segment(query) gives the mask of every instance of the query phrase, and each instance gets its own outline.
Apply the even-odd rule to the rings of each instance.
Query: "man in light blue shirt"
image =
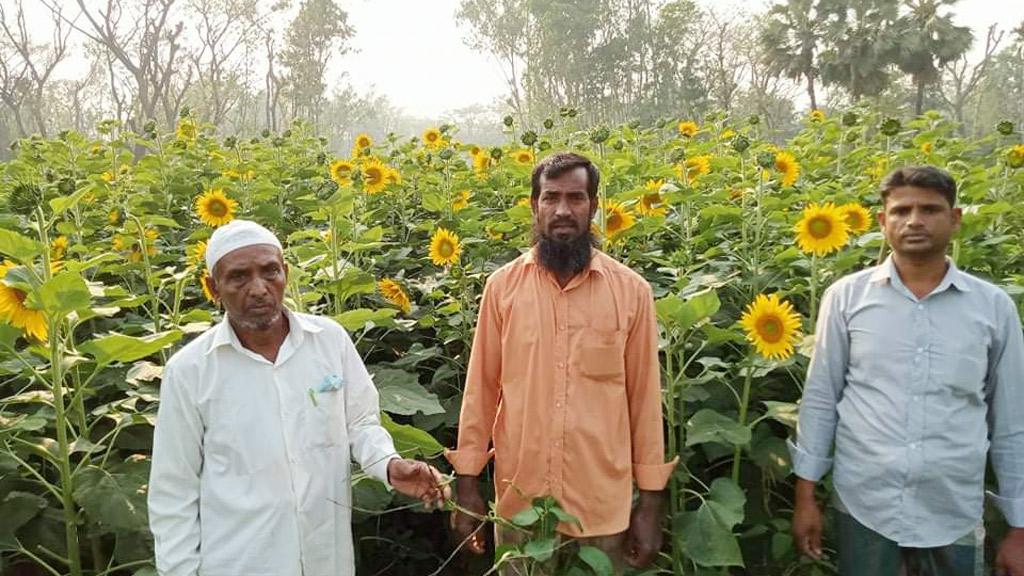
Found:
[[[893,253],[883,264],[839,279],[824,294],[816,328],[815,346],[802,399],[796,443],[790,445],[797,482],[792,535],[799,550],[815,558],[821,558],[821,514],[814,497],[814,485],[832,468],[840,575],[848,576],[971,576],[982,573],[981,528],[986,457],[990,455],[1000,492],[990,496],[1012,526],[998,553],[994,570],[998,576],[1024,576],[1024,343],[1019,316],[1012,299],[998,287],[959,270],[945,255],[950,238],[960,226],[961,210],[955,207],[956,184],[948,174],[933,167],[908,167],[889,174],[882,185],[883,210],[877,216]]]

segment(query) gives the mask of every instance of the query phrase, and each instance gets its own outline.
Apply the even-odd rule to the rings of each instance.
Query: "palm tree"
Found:
[[[764,58],[773,74],[781,74],[793,80],[805,79],[807,92],[812,110],[817,108],[815,88],[815,80],[818,75],[817,52],[825,30],[825,22],[820,5],[820,0],[786,0],[785,2],[773,5],[768,12],[766,21],[760,32],[759,40],[764,50]]]
[[[911,76],[916,87],[915,113],[919,115],[923,110],[924,95],[926,87],[938,79],[940,67],[957,59],[967,51],[973,41],[973,34],[969,27],[954,25],[951,14],[938,14],[941,7],[955,5],[960,0],[904,0],[903,5],[910,10],[900,17],[897,23],[898,39],[898,51],[896,62],[900,69]]]

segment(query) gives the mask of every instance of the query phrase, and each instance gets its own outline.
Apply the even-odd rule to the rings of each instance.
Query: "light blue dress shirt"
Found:
[[[789,443],[796,475],[816,482],[833,467],[833,485],[845,507],[862,524],[904,547],[936,547],[950,544],[976,528],[982,517],[986,456],[991,455],[1001,494],[989,494],[1012,526],[1024,527],[1024,342],[1019,315],[1011,298],[998,287],[958,270],[950,260],[946,276],[932,292],[919,300],[901,281],[891,258],[881,265],[841,278],[824,293],[816,329],[816,339],[800,409],[796,444]]]

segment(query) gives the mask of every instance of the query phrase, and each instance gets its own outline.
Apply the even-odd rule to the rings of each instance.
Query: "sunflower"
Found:
[[[61,259],[65,254],[68,247],[68,238],[64,235],[60,235],[53,240],[51,244],[51,259]]]
[[[920,145],[920,150],[922,153],[927,155],[932,153],[933,149],[933,142],[925,142]]]
[[[450,265],[458,262],[461,254],[461,245],[458,235],[444,228],[438,228],[433,235],[430,242],[429,251],[429,256],[433,263],[438,266]]]
[[[340,187],[352,184],[352,176],[355,169],[354,163],[348,160],[342,159],[338,159],[331,163],[329,168],[331,177]]]
[[[823,122],[826,118],[825,113],[819,109],[815,109],[810,112],[809,116],[809,120],[816,123]]]
[[[734,130],[727,128],[721,132],[719,138],[722,140],[727,140],[735,136],[737,134]]]
[[[368,134],[364,133],[360,133],[355,138],[353,146],[354,150],[361,152],[370,148],[373,143],[371,138]]]
[[[485,152],[479,145],[473,145],[469,146],[469,152],[472,158],[473,157],[477,156]]]
[[[195,139],[197,134],[197,127],[195,122],[191,118],[186,117],[179,119],[175,132],[176,135],[179,140],[191,141]]]
[[[690,138],[694,136],[698,132],[699,128],[695,122],[691,121],[681,121],[678,125],[678,130],[681,135],[685,137]]]
[[[396,169],[388,166],[387,172],[385,176],[385,180],[388,185],[398,185],[402,183],[401,173]]]
[[[211,188],[196,199],[196,212],[201,221],[205,224],[212,227],[217,227],[229,223],[234,219],[234,215],[238,205],[236,201],[228,198],[220,188]]]
[[[849,232],[854,233],[860,233],[869,229],[871,224],[871,216],[869,211],[858,203],[849,203],[841,206],[837,209],[841,212]]]
[[[886,174],[888,167],[888,159],[883,157],[876,160],[870,169],[868,169],[868,174],[875,180],[879,180]],[[1024,147],[1022,147],[1022,152],[1024,152]],[[1023,155],[1021,159],[1024,159]]]
[[[1007,164],[1012,168],[1019,168],[1024,166],[1024,144],[1019,144],[1012,147],[1007,154]]]
[[[217,301],[212,291],[209,286],[210,278],[209,271],[206,270],[205,269],[200,277],[200,283],[204,297],[208,300],[207,301],[215,303]]]
[[[793,155],[783,151],[778,151],[775,156],[774,163],[775,169],[781,173],[782,177],[781,182],[783,186],[788,187],[795,183],[800,173],[800,168]]]
[[[640,201],[637,208],[640,214],[646,216],[655,216],[666,214],[666,209],[663,205],[664,199],[661,197],[660,190],[665,180],[650,180],[645,185],[645,191],[640,198]]]
[[[492,164],[492,158],[488,153],[484,152],[484,153],[474,155],[472,160],[474,172],[479,175],[485,174]]]
[[[769,359],[785,360],[793,354],[795,344],[799,337],[800,317],[794,310],[791,303],[780,299],[778,294],[765,295],[760,293],[747,307],[740,322],[746,333],[747,339],[753,343],[758,353]]]
[[[446,143],[444,140],[443,136],[439,129],[435,127],[432,127],[425,130],[422,134],[422,139],[425,146],[433,150],[443,147]]]
[[[469,204],[469,200],[472,195],[470,190],[462,190],[457,193],[455,198],[452,202],[452,208],[455,212],[466,208]]]
[[[411,310],[411,303],[409,297],[400,284],[390,278],[385,278],[378,282],[378,288],[385,299],[398,307],[403,313],[408,314]]]
[[[604,230],[605,234],[609,239],[613,239],[635,225],[635,216],[620,203],[612,201],[607,201],[602,205],[604,216]]]
[[[121,216],[120,211],[116,209],[111,209],[108,213],[107,217],[110,224],[115,225],[119,223]]]
[[[680,180],[685,180],[687,184],[693,184],[699,176],[707,174],[711,172],[711,157],[707,155],[701,155],[686,159],[683,164],[677,165],[676,172]]]
[[[191,264],[199,267],[205,260],[207,245],[206,241],[200,241],[189,250],[188,259]]]
[[[0,321],[11,325],[22,330],[28,335],[40,341],[46,341],[48,334],[47,318],[41,310],[29,308],[25,305],[26,293],[19,289],[8,285],[2,281],[9,270],[15,266],[12,262],[6,261],[0,264]]]
[[[363,163],[361,168],[363,189],[368,194],[376,194],[382,192],[386,187],[388,183],[387,178],[390,168],[379,161],[375,159],[370,159]]]
[[[117,179],[114,173],[110,171],[106,171],[101,174],[101,178],[104,182],[108,183],[112,183]]]
[[[831,203],[827,203],[823,205],[811,204],[804,209],[802,219],[794,226],[799,246],[804,252],[822,256],[842,248],[848,242],[848,227],[843,212]]]
[[[535,157],[532,151],[528,149],[521,149],[517,151],[512,153],[512,157],[517,164],[526,166],[534,164]]]

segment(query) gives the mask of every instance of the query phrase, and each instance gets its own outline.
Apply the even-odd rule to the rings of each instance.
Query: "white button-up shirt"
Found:
[[[274,363],[243,347],[226,319],[191,342],[169,360],[163,374],[148,499],[150,525],[154,536],[158,572],[164,576],[349,576],[355,573],[350,522],[350,462],[353,457],[370,476],[386,482],[388,461],[397,456],[390,435],[380,424],[377,392],[346,331],[330,319],[288,312],[290,330]]]
[[[1014,301],[1000,288],[958,270],[951,260],[945,277],[929,295],[919,299],[902,283],[891,258],[881,265],[840,279],[824,295],[818,320],[814,352],[807,376],[799,418],[797,445],[791,445],[795,474],[816,482],[834,465],[833,484],[841,502],[860,523],[905,547],[928,548],[950,544],[975,529],[981,519],[986,458],[990,456],[1001,493],[991,495],[1011,526],[1024,527],[1024,419],[1019,415],[1024,402],[1024,339]]]

